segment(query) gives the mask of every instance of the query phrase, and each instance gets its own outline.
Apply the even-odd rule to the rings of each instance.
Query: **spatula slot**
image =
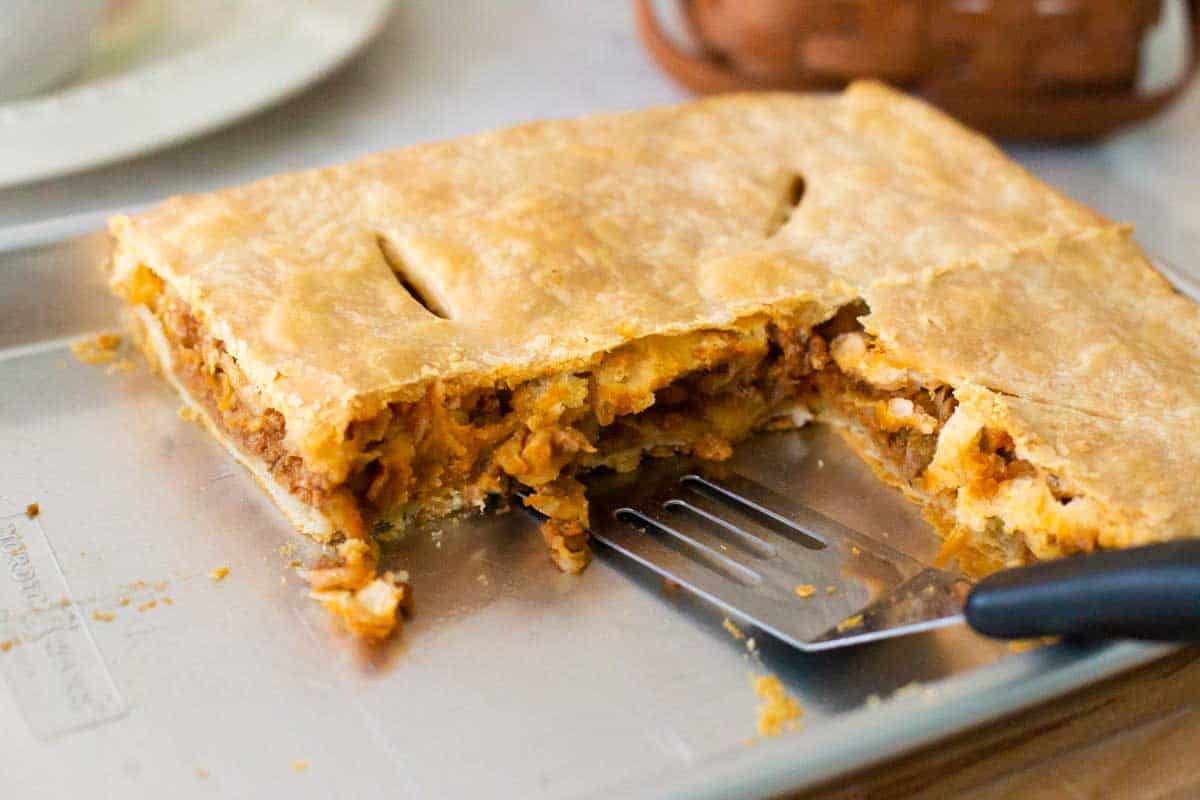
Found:
[[[617,520],[638,530],[645,534],[656,536],[662,544],[695,560],[724,577],[749,588],[755,587],[763,582],[762,576],[731,558],[660,521],[654,520],[633,508],[620,508],[613,513]]]
[[[664,510],[673,514],[690,515],[706,523],[706,527],[734,546],[751,555],[761,558],[776,558],[778,553],[775,547],[732,523],[684,500],[670,499],[663,504]]]
[[[821,550],[828,546],[822,537],[800,526],[792,520],[722,486],[695,474],[689,474],[680,478],[680,484],[687,489],[720,502],[738,512],[746,515],[760,524],[785,536],[810,550]]]

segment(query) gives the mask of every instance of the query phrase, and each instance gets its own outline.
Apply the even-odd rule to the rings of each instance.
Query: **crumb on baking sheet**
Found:
[[[179,419],[189,422],[195,422],[200,419],[200,415],[196,408],[188,404],[183,404],[177,410],[177,415]]]
[[[200,767],[196,767],[194,772],[196,777],[200,780],[207,780],[211,774],[205,769]]]
[[[722,623],[722,627],[735,639],[741,641],[744,637],[744,633],[733,621],[726,617]]]
[[[92,614],[92,618],[97,621],[104,622],[112,622],[116,617],[114,613],[97,610],[94,610]]]
[[[129,597],[121,597],[118,602],[120,606],[128,606],[131,602]]]
[[[826,586],[826,595],[833,595],[836,591],[836,586],[832,585]]]
[[[786,730],[791,731],[798,727],[798,721],[804,713],[798,700],[786,690],[781,681],[774,674],[760,675],[751,674],[750,679],[755,693],[763,702],[757,706],[757,729],[760,735],[775,736]]]
[[[161,598],[161,602],[166,606],[173,606],[174,602],[172,598],[167,596]]]
[[[930,701],[936,698],[938,694],[938,688],[934,685],[926,685],[920,682],[914,680],[895,690],[888,698],[888,700],[907,700],[911,698],[915,698],[925,701]]]
[[[111,333],[104,333],[93,337],[79,340],[69,345],[76,359],[81,363],[94,365],[105,364],[112,362],[121,343],[121,336]]]
[[[861,626],[863,622],[863,614],[860,613],[847,618],[837,625],[837,632],[844,632]]]
[[[227,566],[221,566],[210,571],[209,576],[214,582],[219,582],[226,578],[230,572],[230,568]]]
[[[1061,637],[1055,636],[1048,636],[1030,639],[1022,639],[1009,641],[1006,646],[1009,651],[1015,653],[1022,653],[1042,647],[1056,644],[1061,641]]]
[[[0,641],[0,652],[7,652],[20,643],[20,639],[9,639]]]
[[[356,589],[335,589],[310,592],[310,596],[323,604],[330,611],[355,635],[370,641],[381,641],[402,627],[401,612],[411,607],[411,587],[398,573],[385,572],[364,586]]]
[[[306,771],[309,767],[309,763],[307,760],[299,759],[292,762],[291,767],[294,772],[299,773]]]
[[[137,610],[140,612],[144,612],[153,608],[157,607],[158,603],[156,600],[151,600],[138,606]]]
[[[794,592],[799,598],[811,598],[815,593],[815,587],[811,584],[803,584],[795,587]]]
[[[40,512],[40,506],[36,501],[27,505],[25,511],[25,516],[29,519],[33,519],[39,516]]]
[[[152,588],[157,592],[161,592],[165,590],[169,585],[169,581],[159,581],[154,583]]]
[[[114,374],[120,372],[127,372],[132,370],[135,366],[135,362],[129,359],[122,358],[115,361],[108,366],[105,370],[106,374]]]

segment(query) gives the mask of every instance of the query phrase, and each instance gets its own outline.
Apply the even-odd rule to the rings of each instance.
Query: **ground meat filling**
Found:
[[[286,425],[283,416],[277,410],[252,408],[238,393],[246,381],[234,359],[227,353],[223,342],[211,336],[189,311],[182,301],[173,297],[163,297],[157,315],[172,351],[174,375],[185,384],[191,398],[201,403],[222,430],[234,438],[245,453],[258,459],[266,466],[275,480],[306,504],[323,509],[334,489],[327,479],[306,469],[302,458],[289,452],[285,444]]]
[[[881,388],[841,370],[830,351],[839,336],[862,332],[857,320],[867,309],[854,303],[814,330],[775,320],[736,334],[709,335],[678,358],[660,358],[659,372],[648,378],[616,360],[589,373],[552,376],[512,387],[458,389],[435,383],[419,401],[391,404],[371,418],[352,423],[345,434],[356,464],[339,486],[305,468],[303,459],[287,450],[285,418],[272,408],[256,409],[240,395],[246,380],[221,341],[210,335],[182,301],[165,291],[150,303],[173,350],[176,376],[243,450],[266,465],[274,479],[305,503],[352,518],[344,527],[389,528],[409,509],[437,516],[465,506],[483,507],[488,497],[511,494],[516,485],[525,485],[524,502],[549,518],[542,531],[555,562],[566,571],[577,572],[587,562],[587,502],[578,474],[602,466],[629,471],[646,455],[664,456],[682,452],[717,461],[731,455],[732,443],[778,421],[791,426],[790,412],[799,405],[826,409],[858,423],[896,476],[913,485],[932,461],[940,430],[957,405],[951,389],[945,385]],[[982,437],[972,491],[992,494],[1002,482],[1033,471],[1031,464],[1015,457],[1012,440],[1001,431],[987,431]],[[628,360],[638,365],[646,362],[646,353],[633,352]],[[1071,496],[1060,489],[1054,494],[1065,504]]]
[[[895,390],[883,390],[846,375],[830,365],[815,376],[814,381],[822,404],[831,408],[840,415],[857,421],[872,439],[878,453],[883,455],[896,474],[911,483],[920,476],[933,459],[941,427],[953,412],[956,402],[948,386],[929,388],[918,386]],[[912,411],[908,416],[919,414],[928,427],[896,426],[895,415],[888,415],[888,411],[898,407],[903,411]]]
[[[881,387],[844,371],[830,351],[837,351],[850,338],[868,342],[858,318],[869,312],[863,303],[855,303],[845,307],[833,318],[813,331],[807,344],[815,406],[831,409],[835,416],[853,421],[869,436],[876,451],[885,460],[896,476],[911,484],[924,472],[933,459],[940,430],[953,413],[957,404],[951,388],[943,384],[922,385],[906,378]]]
[[[578,473],[601,466],[624,470],[634,468],[643,456],[684,452],[711,459],[728,458],[734,442],[792,412],[808,385],[801,380],[812,372],[807,362],[806,336],[792,326],[763,321],[738,332],[706,332],[687,342],[671,341],[650,352],[613,352],[588,373],[549,376],[509,388],[470,391],[459,395],[435,385],[421,401],[392,405],[378,418],[351,426],[349,437],[364,444],[363,466],[348,479],[368,518],[380,518],[411,506],[437,514],[463,504],[482,505],[487,494],[509,494],[517,483],[533,490],[523,493],[525,503],[550,518],[543,531],[558,566],[576,572],[586,561],[587,503]]]
[[[342,538],[359,539],[363,530],[392,524],[397,513],[439,515],[467,505],[482,507],[488,496],[509,494],[517,483],[531,488],[524,501],[550,519],[543,531],[556,564],[575,572],[587,561],[587,504],[578,473],[600,466],[632,470],[643,455],[668,455],[683,452],[714,460],[729,457],[733,442],[780,420],[789,421],[799,399],[808,392],[815,362],[807,327],[763,317],[732,331],[714,331],[631,344],[603,357],[589,372],[549,376],[511,387],[471,388],[434,384],[419,401],[391,404],[370,418],[353,422],[345,433],[352,466],[346,481],[337,483],[306,468],[302,458],[288,450],[284,416],[269,407],[258,407],[247,380],[221,340],[212,336],[180,299],[149,272],[134,293],[158,319],[173,356],[172,371],[214,422],[248,455],[263,463],[276,481],[303,502],[336,515]]]

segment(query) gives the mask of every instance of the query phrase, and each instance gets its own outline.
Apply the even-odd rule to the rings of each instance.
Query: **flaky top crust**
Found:
[[[861,321],[878,338],[891,366],[910,369],[955,386],[957,400],[979,418],[1013,436],[1024,458],[1061,476],[1126,520],[1097,532],[1098,544],[1109,548],[1180,536],[1197,536],[1200,528],[1200,306],[1173,291],[1131,240],[1129,229],[1113,226],[1059,238],[1050,237],[1007,251],[876,282],[864,295],[872,312]]]
[[[730,326],[739,318],[766,309],[807,309],[815,323],[875,284],[1107,225],[1104,219],[1030,177],[985,140],[925,105],[878,85],[863,82],[834,97],[761,94],[718,97],[669,108],[546,122],[388,152],[327,169],[283,175],[212,194],[173,198],[147,214],[113,219],[115,282],[144,265],[160,275],[227,347],[306,450],[341,436],[348,421],[369,415],[389,400],[417,396],[431,379],[485,385],[580,367],[623,342],[648,335]],[[427,310],[396,278],[399,271],[435,311]],[[804,194],[793,212],[787,203],[800,187]]]

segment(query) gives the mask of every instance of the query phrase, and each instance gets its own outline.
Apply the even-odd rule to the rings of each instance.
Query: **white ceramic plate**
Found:
[[[391,0],[144,0],[126,30],[106,31],[109,36],[77,82],[53,93],[0,104],[0,187],[56,176],[135,156],[221,127],[297,92],[336,68],[379,30],[392,4]]]

